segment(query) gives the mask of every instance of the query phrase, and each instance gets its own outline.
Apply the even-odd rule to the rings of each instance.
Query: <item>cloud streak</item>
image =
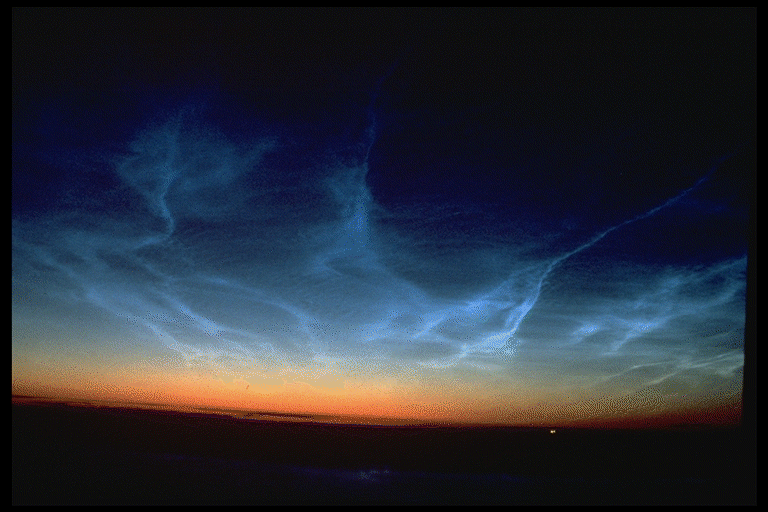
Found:
[[[696,345],[732,343],[738,352],[739,302],[743,294],[745,258],[736,258],[700,268],[669,267],[657,276],[625,276],[644,291],[613,302],[608,310],[599,296],[586,300],[583,307],[559,312],[561,328],[544,320],[551,307],[536,315],[548,282],[559,280],[563,265],[629,225],[647,221],[699,190],[717,170],[717,166],[691,186],[656,207],[603,230],[554,257],[506,259],[507,275],[478,294],[471,285],[462,292],[445,276],[438,277],[455,291],[443,296],[417,278],[405,278],[399,268],[420,263],[418,253],[397,253],[403,243],[429,251],[438,240],[417,240],[407,230],[412,211],[388,211],[376,201],[366,183],[367,156],[353,166],[315,161],[316,169],[300,171],[270,165],[270,152],[280,151],[274,140],[257,141],[249,148],[239,148],[215,133],[174,121],[143,132],[131,146],[131,153],[115,160],[115,171],[127,188],[122,193],[141,198],[123,217],[108,221],[79,212],[73,224],[66,211],[49,219],[48,229],[36,230],[30,225],[15,224],[15,250],[52,284],[59,295],[127,320],[182,356],[188,365],[248,379],[273,363],[296,358],[316,363],[341,358],[360,358],[447,371],[463,363],[483,369],[510,367],[521,348],[544,356],[535,331],[547,330],[548,346],[583,347],[584,355],[597,359],[630,351],[642,358],[678,359],[677,369],[648,383],[657,383],[696,366],[687,365],[695,346],[668,339],[681,335],[696,336],[697,323],[712,321],[712,335],[699,336]],[[482,235],[466,234],[458,241],[469,245],[483,241]],[[459,266],[462,272],[482,274],[489,268]],[[488,260],[503,261],[510,250],[505,247]],[[716,312],[730,306],[725,327]],[[727,351],[708,357],[732,359]]]

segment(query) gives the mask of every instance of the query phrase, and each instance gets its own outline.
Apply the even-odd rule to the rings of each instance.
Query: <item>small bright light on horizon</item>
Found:
[[[556,432],[556,430],[554,429],[550,429],[550,434],[555,434]]]

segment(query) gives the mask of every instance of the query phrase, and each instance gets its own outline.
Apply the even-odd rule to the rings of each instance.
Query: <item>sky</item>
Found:
[[[566,425],[579,423],[677,421],[727,424],[739,420],[743,376],[750,196],[754,184],[755,118],[755,10],[509,10],[503,9],[13,10],[12,192],[12,393],[330,414],[352,414],[465,422]]]

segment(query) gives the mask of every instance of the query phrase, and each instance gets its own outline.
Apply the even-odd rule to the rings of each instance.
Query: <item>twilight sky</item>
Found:
[[[706,414],[738,409],[742,384],[749,197],[755,159],[755,11],[469,10],[168,10],[21,10],[13,10],[12,392],[316,412],[517,423],[555,423],[682,414],[708,421]]]

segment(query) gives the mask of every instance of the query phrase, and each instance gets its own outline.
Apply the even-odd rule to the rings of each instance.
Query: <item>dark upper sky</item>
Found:
[[[504,10],[357,10],[15,9],[13,13],[13,384],[20,389],[108,389],[244,403],[292,403],[292,407],[514,421],[652,414],[733,404],[740,390],[743,361],[748,209],[755,145],[755,10]]]

